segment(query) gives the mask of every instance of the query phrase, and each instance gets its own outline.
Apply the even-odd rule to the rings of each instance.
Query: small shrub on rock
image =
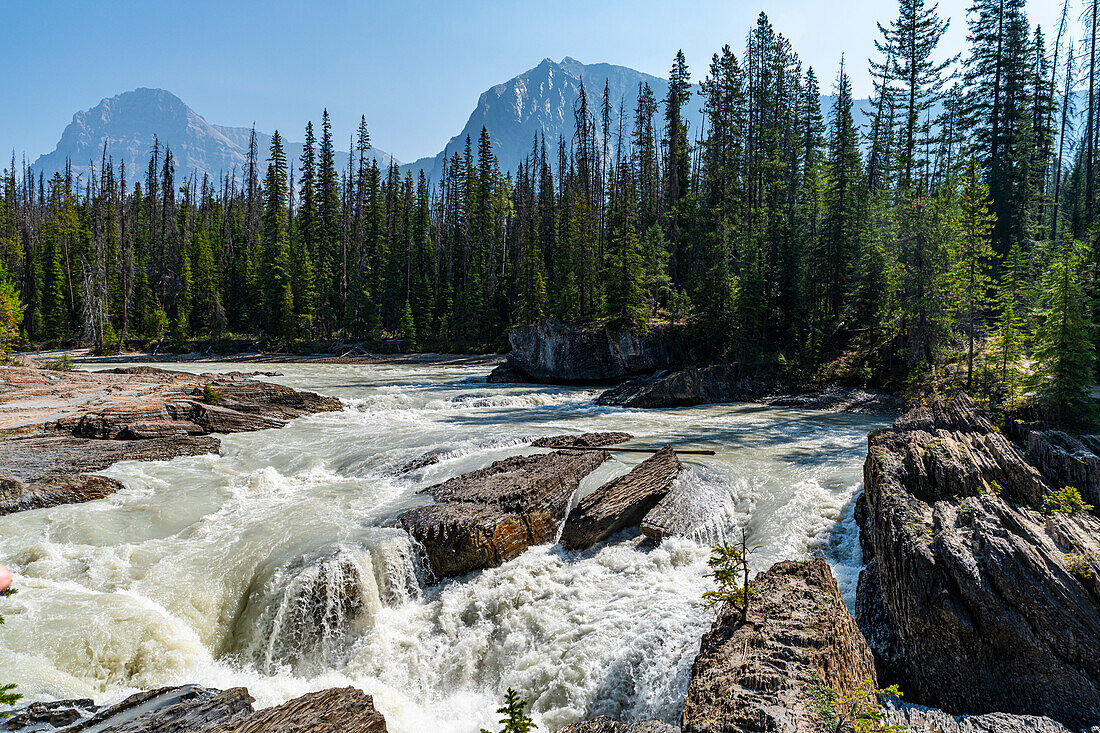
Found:
[[[1043,500],[1043,512],[1047,514],[1062,513],[1072,515],[1090,511],[1094,508],[1092,505],[1086,504],[1080,494],[1079,490],[1073,487],[1068,486],[1051,492]]]
[[[65,352],[61,359],[53,361],[47,362],[39,367],[42,369],[56,371],[73,371],[75,365],[68,352]]]
[[[222,397],[209,383],[203,387],[203,403],[215,405],[221,402]]]
[[[13,684],[4,684],[0,683],[0,705],[9,706],[16,704],[23,696],[12,691],[17,687]],[[13,588],[7,588],[0,592],[0,597],[8,597],[12,595],[16,592]],[[0,720],[6,719],[10,714],[0,711]],[[0,624],[4,624],[4,618],[0,614]]]
[[[896,685],[881,689],[877,688],[869,676],[860,685],[852,695],[841,695],[818,680],[807,688],[812,706],[820,718],[819,733],[905,733],[907,729],[905,725],[883,723],[884,716],[881,699],[884,695],[899,698],[903,695]]]
[[[1081,580],[1088,580],[1092,579],[1093,575],[1092,569],[1088,561],[1090,559],[1085,554],[1078,552],[1073,552],[1065,556],[1066,568],[1071,574]]]
[[[719,609],[728,602],[739,612],[741,623],[745,623],[747,619],[749,600],[753,590],[749,587],[748,555],[752,552],[747,546],[747,532],[743,529],[741,543],[735,544],[724,542],[713,547],[708,564],[712,571],[705,576],[715,578],[717,589],[703,593],[704,605],[710,609]]]

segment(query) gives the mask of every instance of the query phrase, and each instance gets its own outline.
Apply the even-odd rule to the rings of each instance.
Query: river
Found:
[[[467,733],[496,726],[496,710],[508,686],[521,691],[542,731],[595,715],[676,722],[699,641],[714,616],[701,603],[710,544],[746,526],[756,571],[778,560],[823,556],[831,563],[850,606],[861,559],[851,502],[860,485],[867,430],[886,425],[885,417],[829,414],[745,404],[648,411],[597,407],[594,390],[485,384],[485,365],[180,364],[170,367],[200,372],[258,368],[281,372],[273,381],[342,398],[346,410],[299,419],[282,429],[223,437],[221,454],[149,463],[125,462],[103,472],[124,482],[128,489],[103,500],[0,517],[0,559],[12,567],[19,593],[0,602],[0,682],[15,682],[28,699],[91,697],[99,703],[115,701],[139,688],[193,682],[215,687],[247,686],[260,705],[276,704],[311,690],[352,684],[372,694],[392,733]],[[438,584],[426,584],[407,536],[393,524],[396,513],[425,501],[416,490],[524,450],[529,436],[619,429],[636,435],[631,446],[713,448],[717,456],[689,456],[681,480],[699,495],[710,520],[697,537],[669,539],[654,548],[629,531],[582,553],[541,545],[500,567]],[[625,471],[644,456],[622,453],[583,482],[582,493]],[[396,471],[407,461],[436,448],[446,451],[442,462],[407,474]]]

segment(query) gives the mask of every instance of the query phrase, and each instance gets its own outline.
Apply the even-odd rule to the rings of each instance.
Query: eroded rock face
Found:
[[[667,368],[679,362],[689,351],[688,345],[679,334],[665,328],[657,328],[643,335],[624,329],[570,323],[551,318],[537,324],[514,326],[509,333],[511,349],[507,362],[495,371],[491,381],[532,381],[541,383],[590,384],[614,382],[633,376]]]
[[[910,412],[897,420],[892,430],[871,434],[864,475],[866,507],[858,513],[867,566],[860,578],[857,601],[858,621],[881,664],[886,682],[898,682],[909,700],[957,714],[1009,713],[1050,717],[1075,728],[1100,722],[1100,601],[1094,576],[1090,581],[1069,570],[1074,556],[1096,569],[1100,553],[1100,519],[1087,515],[1046,517],[1034,510],[1050,486],[1014,445],[1002,436],[964,395]]]
[[[209,434],[250,431],[283,426],[293,418],[312,413],[342,409],[337,399],[257,381],[242,373],[195,375],[146,367],[93,372],[64,372],[0,366],[0,464],[5,475],[0,478],[0,514],[101,498],[122,486],[116,480],[86,475],[122,460],[159,460],[218,451],[219,440]],[[214,390],[216,402],[206,400],[203,389],[208,385]]]
[[[819,559],[807,562],[781,562],[755,578],[749,621],[743,626],[732,607],[723,608],[711,631],[704,635],[693,669],[681,720],[682,733],[750,733],[770,731],[817,733],[820,721],[806,687],[817,682],[845,695],[853,692],[866,678],[875,676],[872,656],[856,624],[843,603],[828,564]]]
[[[1100,436],[1092,435],[1072,436],[1057,430],[1030,431],[1027,438],[1027,456],[1056,487],[1071,486],[1077,488],[1086,502],[1094,507],[1094,512],[1100,514]]]
[[[597,398],[597,404],[638,408],[664,408],[735,402],[756,402],[777,406],[840,412],[865,413],[888,413],[897,410],[896,400],[886,393],[837,386],[801,387],[749,372],[743,372],[736,364],[721,364],[707,367],[685,369],[654,377],[630,381],[606,391]]]
[[[908,733],[1078,733],[1047,717],[1023,716],[1000,713],[972,716],[954,716],[939,710],[908,704],[903,704],[892,700],[883,705],[884,724],[903,725]]]
[[[97,732],[112,733],[387,733],[385,719],[374,707],[372,697],[355,688],[334,688],[308,694],[275,707],[254,712],[253,699],[244,687],[221,691],[190,685],[139,692],[112,706],[97,709],[89,700],[80,700],[33,704],[18,711],[7,721],[0,721],[0,731],[25,732],[48,730],[43,727],[65,725],[65,733]]]
[[[531,442],[532,447],[549,448],[602,447],[616,445],[630,441],[635,436],[624,432],[590,432],[577,435],[570,435],[548,436],[538,438]]]
[[[430,569],[439,577],[452,577],[488,567],[494,567],[517,556],[529,546],[551,541],[564,515],[570,498],[582,479],[610,457],[606,451],[559,451],[548,454],[512,457],[423,490],[438,502],[408,511],[398,516],[398,521],[423,548]]]
[[[561,535],[561,543],[564,548],[572,550],[585,549],[628,527],[638,525],[667,493],[683,467],[670,446],[666,446],[626,474],[610,481],[582,499],[568,516]]]

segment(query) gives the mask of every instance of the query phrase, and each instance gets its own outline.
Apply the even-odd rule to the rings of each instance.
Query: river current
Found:
[[[541,731],[595,715],[676,722],[700,638],[714,616],[701,603],[710,544],[747,528],[756,571],[780,560],[822,556],[831,563],[850,606],[861,559],[851,503],[860,486],[867,431],[887,424],[883,417],[830,414],[744,404],[661,410],[598,407],[592,390],[486,384],[484,365],[182,364],[169,367],[191,371],[275,370],[273,381],[342,398],[346,410],[298,419],[282,429],[224,436],[220,454],[149,463],[125,462],[103,472],[126,483],[127,489],[103,500],[0,517],[0,560],[13,568],[18,595],[0,601],[0,682],[15,682],[28,699],[88,697],[111,703],[140,688],[195,682],[214,687],[247,686],[260,705],[276,704],[311,690],[351,684],[371,694],[393,733],[469,733],[496,726],[496,709],[509,686],[529,701]],[[395,527],[395,514],[425,501],[416,490],[529,449],[531,436],[618,429],[637,436],[629,446],[715,449],[717,456],[686,456],[681,482],[697,496],[708,521],[692,538],[671,538],[654,548],[630,530],[586,551],[570,554],[557,545],[535,547],[503,566],[441,583],[426,582],[407,535]],[[620,452],[581,485],[582,494],[636,464],[643,456]],[[398,468],[428,451],[442,451],[440,462],[403,475]]]

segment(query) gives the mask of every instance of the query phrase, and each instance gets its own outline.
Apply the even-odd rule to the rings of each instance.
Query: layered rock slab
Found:
[[[657,504],[667,495],[683,466],[670,446],[665,446],[651,457],[636,466],[629,472],[605,484],[581,500],[568,516],[561,535],[561,543],[564,548],[572,550],[585,549],[628,527],[638,525]]]
[[[871,434],[864,472],[864,504],[857,513],[867,566],[859,579],[856,616],[881,665],[885,682],[898,682],[909,700],[957,714],[1007,713],[1050,717],[1076,729],[1100,721],[1100,595],[1096,580],[1100,519],[1085,514],[1044,516],[1036,510],[1051,485],[964,395],[912,410],[897,420],[893,429]],[[1094,568],[1084,577],[1081,564]]]
[[[64,372],[16,367],[0,367],[0,514],[101,498],[122,487],[113,479],[86,475],[122,460],[160,460],[217,451],[220,442],[211,433],[230,433],[281,427],[294,418],[318,412],[341,410],[340,400],[257,381],[242,373],[196,375],[145,367],[93,372]]]
[[[552,541],[564,516],[570,499],[583,478],[611,457],[605,450],[559,451],[547,454],[512,457],[420,491],[433,497],[436,503],[401,513],[397,521],[422,547],[429,569],[438,577],[452,577],[488,567],[495,567],[517,556],[530,546]]]
[[[114,705],[97,709],[89,700],[62,701],[54,703],[36,703],[17,711],[7,721],[0,721],[0,731],[13,733],[58,729],[68,733],[333,733],[387,733],[384,717],[374,707],[372,697],[355,688],[333,688],[307,694],[281,705],[257,711],[253,709],[253,699],[245,688],[234,688],[223,691],[188,685],[139,692]]]
[[[774,731],[816,733],[821,723],[807,688],[815,683],[826,686],[841,694],[852,694],[864,680],[875,675],[872,656],[861,633],[842,600],[828,564],[821,559],[805,562],[784,561],[757,576],[752,583],[753,592],[748,622],[741,625],[738,612],[727,604],[710,630],[702,639],[700,651],[693,665],[680,725],[683,733],[761,733]]]

